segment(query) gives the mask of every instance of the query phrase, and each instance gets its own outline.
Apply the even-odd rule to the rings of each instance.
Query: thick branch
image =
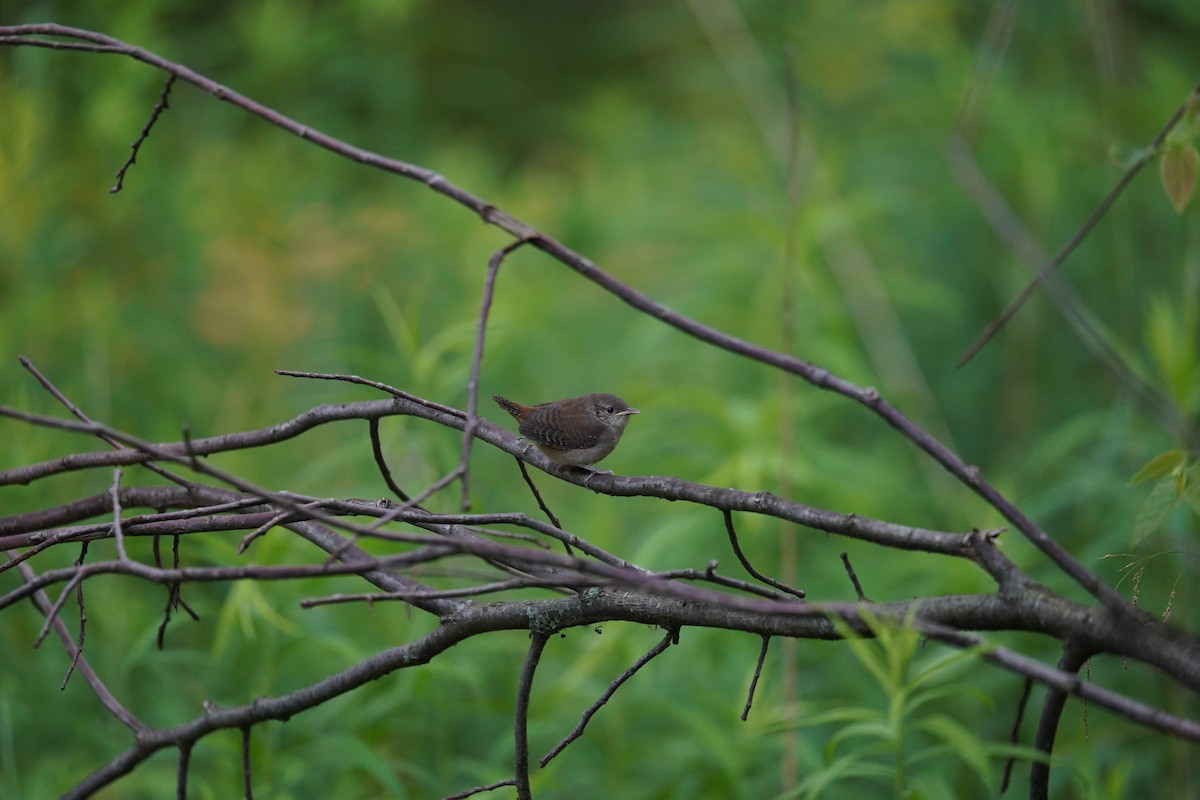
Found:
[[[80,783],[67,797],[84,797],[124,775],[161,748],[187,746],[215,730],[246,727],[267,720],[283,720],[393,672],[428,663],[433,657],[471,636],[498,630],[560,630],[618,619],[647,624],[716,627],[770,635],[831,639],[840,638],[828,616],[838,616],[863,633],[869,630],[859,617],[859,604],[811,604],[766,602],[725,596],[669,582],[659,582],[653,587],[676,596],[652,601],[641,593],[607,592],[546,601],[521,601],[475,606],[418,640],[383,652],[301,690],[277,697],[261,698],[241,707],[214,710],[186,724],[142,733],[136,745]],[[1164,713],[1002,648],[983,648],[980,656],[1005,668],[1076,695],[1150,727],[1200,742],[1200,724]],[[934,638],[957,647],[981,647],[981,638],[952,630],[958,618],[956,597],[922,601],[915,625]],[[903,620],[911,603],[872,607],[873,616]],[[1004,612],[995,598],[976,598],[992,606],[997,624]],[[711,603],[714,596],[721,598],[721,606]]]

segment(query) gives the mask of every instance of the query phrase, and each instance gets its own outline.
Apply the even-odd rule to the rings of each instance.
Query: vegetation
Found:
[[[687,570],[749,580],[730,548],[728,521],[751,565],[807,594],[804,606],[698,580],[645,582],[593,558],[562,594],[534,584],[569,565],[561,549],[499,539],[396,572],[439,591],[505,578],[486,564],[528,550],[520,588],[477,598],[490,625],[412,669],[390,658],[453,627],[422,598],[403,602],[305,602],[377,590],[353,573],[274,580],[188,579],[169,613],[170,581],[104,573],[46,587],[73,641],[86,620],[85,659],[118,701],[145,726],[164,730],[303,691],[364,664],[380,675],[277,721],[247,725],[253,790],[259,797],[440,797],[514,777],[514,711],[523,687],[533,797],[984,797],[997,795],[1006,758],[1018,758],[1007,797],[1038,791],[1037,717],[1057,701],[1040,677],[1026,702],[1020,656],[1196,725],[1196,677],[1163,664],[1195,646],[1195,543],[1200,502],[1195,423],[1200,406],[1200,279],[1194,186],[1200,10],[1185,1],[1109,4],[813,3],[345,3],[305,6],[267,0],[178,8],[83,9],[55,20],[133,43],[347,144],[430,171],[547,237],[511,248],[515,227],[413,181],[339,157],[199,90],[131,58],[44,49],[0,28],[0,396],[5,447],[0,467],[0,598],[15,598],[36,574],[129,559],[171,567],[174,538],[115,534],[111,502],[92,510],[97,540],[35,549],[27,515],[121,487],[152,498],[123,515],[154,514],[172,482],[135,465],[61,472],[28,482],[20,469],[108,445],[14,415],[70,416],[18,360],[18,354],[110,434],[170,443],[265,429],[326,404],[350,404],[356,418],[274,444],[156,463],[205,487],[207,505],[252,486],[317,498],[403,501],[381,480],[364,419],[374,417],[391,476],[412,496],[456,469],[464,441],[451,417],[369,386],[278,376],[276,370],[358,376],[466,411],[486,274],[498,266],[478,379],[479,414],[501,428],[516,428],[486,397],[493,392],[527,403],[608,390],[642,409],[595,481],[529,472],[562,529],[649,572]],[[53,632],[34,649],[47,614],[22,599],[0,606],[0,797],[64,795],[133,746],[133,737],[76,670]],[[1195,796],[1194,736],[1161,732],[1095,696],[1067,700],[1053,736],[1049,797]],[[329,556],[289,525],[242,542],[260,524],[178,537],[180,567],[319,570]],[[470,453],[470,511],[546,517],[511,459],[524,445],[484,421]],[[780,370],[681,333],[568,268],[568,254],[586,257],[616,282],[713,331],[801,360]],[[243,737],[237,724],[186,746],[188,797],[228,797],[243,789]],[[1089,591],[966,480],[911,441],[913,430],[929,431],[1101,584]],[[954,597],[1024,603],[1039,598],[1059,614],[1089,608],[1095,641],[975,614],[951,625]],[[698,485],[761,492],[863,521],[865,535],[837,516],[823,529],[737,508],[734,500],[665,503]],[[1137,166],[1144,165],[1054,275],[967,364],[955,366],[969,345]],[[98,796],[163,797],[177,787],[181,758],[161,749]],[[959,557],[880,543],[872,520],[963,536],[974,555]],[[658,644],[662,651],[622,683],[560,756],[537,765],[616,679]],[[877,392],[915,426],[907,430],[873,412],[870,396],[812,384],[822,371]],[[1149,614],[1139,634],[1101,626],[1128,603]],[[162,97],[164,108],[114,195],[107,191]],[[420,501],[434,513],[460,513],[460,482]],[[407,543],[355,538],[364,560],[409,551]],[[17,3],[0,26],[45,22],[45,6]],[[327,509],[348,524],[370,524],[363,504]],[[1149,145],[1182,108],[1160,148]],[[428,534],[392,521],[393,535]]]

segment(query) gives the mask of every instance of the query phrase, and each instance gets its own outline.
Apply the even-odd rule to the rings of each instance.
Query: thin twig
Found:
[[[244,791],[245,800],[253,800],[251,761],[251,726],[247,725],[241,728],[242,738],[242,760]]]
[[[409,502],[410,498],[407,493],[403,491],[395,481],[383,453],[379,429],[380,417],[372,417],[368,420],[369,426],[369,434],[373,458],[382,478],[390,490],[403,502]]]
[[[421,525],[464,525],[491,535],[504,535],[503,532],[480,529],[479,525],[510,524],[528,528],[538,533],[552,538],[567,546],[572,546],[589,556],[610,565],[633,569],[639,569],[635,565],[556,526],[532,518],[522,513],[507,512],[475,514],[436,514],[415,509],[395,509],[402,512],[395,519]],[[349,508],[330,502],[329,507],[348,511]]]
[[[0,415],[45,424],[50,427],[94,434],[105,433],[127,446],[119,452],[99,454],[113,458],[122,457],[115,463],[137,463],[147,458],[182,463],[189,461],[191,456],[172,446],[163,447],[95,422],[79,423],[17,411],[6,407],[0,407]],[[319,509],[309,506],[310,499],[299,500],[285,492],[272,492],[232,474],[216,468],[206,462],[199,462],[195,466],[198,471],[248,494],[256,496],[266,503],[285,508],[297,513],[359,535],[372,535],[372,530],[366,527],[349,523]],[[419,543],[428,543],[428,537],[403,535],[393,532],[388,535],[394,539]],[[134,450],[132,459],[127,455]]]
[[[725,525],[732,548],[739,561],[749,574],[758,580],[781,591],[801,599],[807,596],[802,589],[795,588],[767,576],[755,569],[744,554],[738,540],[732,517],[732,512],[727,508],[722,510]]]
[[[274,370],[280,376],[344,382],[372,387],[391,395],[396,398],[410,402],[440,413],[449,415],[461,419],[465,419],[466,415],[463,411],[425,399],[381,382],[349,374],[321,373],[287,370]]]
[[[253,541],[265,534],[273,528],[294,520],[308,518],[295,510],[289,509],[278,513],[258,527],[244,538],[238,545],[237,554],[242,556]],[[323,507],[327,501],[319,499],[304,503],[300,506],[300,510],[306,510]]]
[[[747,721],[752,705],[756,689],[767,653],[771,637],[767,636],[761,637],[761,646],[753,676],[748,690],[745,705],[740,718],[743,722]]]
[[[524,461],[520,458],[514,455],[514,460],[516,461],[523,478],[534,497],[539,507],[547,517],[555,528],[562,528],[560,521],[544,501],[541,494],[529,473]],[[564,541],[565,550],[568,555],[572,554],[571,544]]]
[[[289,511],[283,511],[276,514],[243,538],[239,544],[236,553],[239,555],[243,555],[253,541],[265,534],[270,530],[280,525],[289,520],[296,518],[293,512]]]
[[[661,641],[640,657],[608,686],[604,693],[586,710],[577,724],[559,743],[540,759],[539,766],[543,768],[569,745],[581,736],[593,716],[607,703],[620,687],[643,667],[673,644],[678,644],[679,627],[669,629]]]
[[[89,423],[93,421],[35,366],[31,360],[23,355],[18,355],[18,361],[38,382],[76,418],[85,423]],[[144,464],[146,468],[166,479],[184,488],[193,488],[194,483],[156,464]],[[124,445],[101,432],[96,434],[100,439],[116,449],[126,449]]]
[[[1107,369],[1115,381],[1140,403],[1166,429],[1187,442],[1193,440],[1192,423],[1167,396],[1139,374],[1117,348],[1112,345],[1088,315],[1078,295],[1062,275],[1045,283],[1047,294],[1088,352]],[[966,140],[958,134],[951,136],[947,143],[947,157],[959,184],[975,204],[998,237],[1031,273],[1047,261],[1048,255],[980,167]]]
[[[177,800],[186,800],[187,796],[187,786],[190,764],[190,759],[193,744],[189,742],[179,745],[178,750],[177,772],[176,789],[176,796]]]
[[[123,707],[91,667],[87,659],[79,650],[62,619],[55,619],[52,624],[61,643],[77,669],[102,704],[114,717],[125,725],[137,736],[146,731],[147,727],[130,712]],[[44,591],[38,589],[31,597],[33,603],[43,615],[49,617],[52,609],[51,604]],[[21,564],[19,568],[24,583],[33,583],[38,576],[28,564]]]
[[[113,480],[110,490],[113,518],[113,533],[119,560],[125,561],[129,559],[125,546],[121,514],[121,506],[119,494],[122,472],[121,468],[115,468],[113,476]]]
[[[873,602],[864,594],[861,584],[846,552],[841,552],[840,556],[847,574],[854,588],[857,598],[861,602]]]
[[[963,366],[993,337],[1022,306],[1026,301],[1062,264],[1091,232],[1144,166],[1157,156],[1160,148],[1169,133],[1182,118],[1192,98],[1200,95],[1200,84],[1197,84],[1147,146],[1128,168],[1116,184],[1051,260],[1002,312],[994,319],[958,359],[958,366]]]
[[[476,323],[476,334],[467,386],[466,424],[463,429],[460,460],[461,472],[461,490],[460,507],[464,512],[470,509],[469,486],[469,464],[470,452],[478,422],[478,395],[479,379],[483,358],[488,320],[494,295],[495,284],[502,262],[508,255],[528,242],[528,238],[522,237],[495,251],[489,259],[482,294],[480,311]]]
[[[126,172],[136,161],[141,146],[150,134],[152,128],[163,111],[169,107],[168,99],[172,87],[177,78],[175,74],[170,74],[160,94],[159,100],[154,107],[148,120],[140,134],[131,147],[131,153],[116,175],[116,182],[109,192],[116,193],[121,191]]]
[[[514,779],[506,779],[489,784],[477,786],[462,792],[446,796],[441,800],[462,800],[484,792],[488,792],[508,786],[515,786],[516,782]]]
[[[67,584],[46,614],[46,618],[34,641],[34,648],[38,648],[48,634],[52,626],[57,619],[66,599],[75,587],[79,585],[88,569],[87,567],[70,570],[71,576]],[[11,594],[18,593],[22,595],[31,593],[25,590],[47,577],[47,573],[34,580],[27,580],[24,587]]]
[[[198,461],[197,456],[192,444],[191,426],[185,423],[181,427],[181,439],[184,450],[189,457],[189,465],[192,469],[196,469]]]
[[[300,601],[301,607],[306,609],[319,606],[355,602],[371,603],[394,600],[409,602],[416,599],[437,599],[471,597],[525,588],[559,588],[569,584],[570,588],[575,591],[591,587],[609,585],[608,581],[583,578],[572,576],[555,579],[527,576],[457,589],[404,591],[400,592],[343,594],[320,598],[304,599]]]
[[[674,580],[687,580],[706,581],[718,585],[736,589],[765,598],[775,600],[783,600],[784,596],[772,590],[750,582],[728,577],[717,573],[718,563],[714,559],[703,572],[690,568],[663,571],[654,573],[657,577]]]
[[[549,636],[548,632],[533,630],[531,634],[531,642],[522,669],[518,686],[514,719],[515,766],[514,777],[518,800],[532,800],[529,776],[528,713],[534,675]]]
[[[184,599],[182,595],[182,580],[164,582],[167,593],[166,602],[163,611],[163,616],[157,631],[156,642],[157,649],[161,651],[165,648],[165,634],[174,610],[182,607],[194,621],[200,621],[200,616]],[[172,570],[178,570],[181,562],[180,555],[180,536],[177,534],[172,537],[173,542],[172,551]],[[157,567],[162,568],[162,562],[158,547],[159,537],[155,536],[154,540],[155,544],[155,563]]]
[[[269,565],[226,567],[178,567],[171,569],[161,569],[133,560],[96,562],[77,568],[49,570],[0,597],[0,609],[5,608],[47,586],[66,581],[66,589],[50,609],[56,616],[67,598],[78,582],[96,575],[122,574],[169,586],[178,582],[224,582],[236,580],[289,580],[365,574],[374,571],[401,567],[418,560],[411,552],[376,559],[366,558],[345,563],[297,565]],[[561,556],[534,550],[483,545],[475,542],[458,542],[442,539],[431,539],[435,547],[426,548],[419,554],[427,560],[466,551],[481,557],[511,555],[511,550],[519,550],[521,557],[533,562],[554,563],[558,566],[603,569],[602,574],[612,578],[622,574],[639,581],[644,573],[633,571],[627,573],[593,562],[564,561]],[[44,638],[49,628],[48,622],[35,640],[39,643]]]
[[[1027,677],[1023,682],[1022,692],[1017,704],[1015,716],[1010,730],[1009,743],[1015,747],[1020,743],[1020,729],[1032,690],[1034,683],[1032,679]],[[1005,762],[1002,774],[1002,779],[1000,784],[999,793],[1003,794],[1007,789],[1010,783],[1012,773],[1016,760],[1015,756],[1010,756]]]
[[[376,531],[382,526],[397,519],[410,509],[419,508],[420,503],[461,477],[464,473],[464,466],[460,463],[444,476],[428,485],[425,489],[410,499],[402,503],[398,506],[388,511],[368,526],[368,532]]]
[[[91,422],[90,418],[50,381],[32,361],[22,354],[18,354],[18,360],[22,367],[28,371],[42,386],[47,391],[74,416],[82,422]],[[124,447],[121,443],[100,432],[99,438],[116,448]]]
[[[60,691],[65,689],[70,678],[77,666],[85,645],[87,615],[82,580],[77,586],[76,597],[79,610],[79,627],[76,640],[75,649],[70,665],[60,684]],[[74,563],[76,567],[82,566],[87,550],[86,541],[81,547],[80,554]]]

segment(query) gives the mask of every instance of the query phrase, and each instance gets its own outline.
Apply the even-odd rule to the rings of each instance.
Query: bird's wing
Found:
[[[601,421],[590,415],[583,420],[574,422],[565,419],[560,409],[554,406],[535,407],[520,424],[519,430],[522,435],[539,444],[562,450],[585,449],[597,444],[606,428]]]

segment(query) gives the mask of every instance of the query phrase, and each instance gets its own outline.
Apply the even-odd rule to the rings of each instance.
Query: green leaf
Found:
[[[992,649],[992,645],[980,645],[950,652],[935,659],[930,663],[923,666],[914,673],[911,680],[911,684],[914,688],[932,680],[940,678],[949,679],[948,673],[955,669],[960,665],[975,660],[984,652]]]
[[[1199,307],[1189,292],[1175,297],[1153,297],[1145,325],[1145,345],[1175,402],[1184,408],[1193,408],[1200,397],[1200,375],[1198,343],[1195,334],[1200,322]]]
[[[1200,465],[1194,464],[1184,472],[1186,478],[1182,493],[1183,498],[1194,513],[1200,516],[1200,475],[1196,474],[1200,471]]]
[[[823,754],[828,763],[834,761],[836,752],[842,743],[854,739],[864,739],[869,740],[853,748],[852,752],[872,754],[886,751],[892,744],[895,738],[895,729],[884,720],[874,720],[845,726],[833,734],[826,743]]]
[[[905,714],[910,716],[926,704],[949,697],[962,697],[964,702],[969,698],[978,702],[985,707],[991,704],[991,698],[988,694],[969,684],[961,683],[955,683],[942,686],[936,686],[917,692],[912,693],[905,706]]]
[[[1186,102],[1183,116],[1179,124],[1176,129],[1182,138],[1187,138],[1193,135],[1197,132],[1197,127],[1200,122],[1200,95],[1193,93]]]
[[[1160,161],[1160,173],[1165,191],[1175,211],[1180,214],[1188,204],[1195,191],[1197,175],[1200,170],[1200,154],[1192,144],[1169,144]]]
[[[868,762],[864,763],[856,756],[839,759],[826,767],[809,775],[794,790],[782,797],[796,797],[801,796],[815,800],[823,795],[825,790],[838,783],[857,778],[885,784],[892,777],[892,770],[886,765]]]
[[[1172,474],[1185,463],[1187,455],[1184,451],[1176,450],[1170,450],[1157,455],[1144,465],[1129,481],[1132,486],[1150,480],[1161,478]]]
[[[885,692],[890,693],[894,690],[886,652],[880,652],[880,648],[886,651],[888,643],[883,641],[873,642],[863,638],[838,616],[831,616],[830,621],[849,647],[851,652],[872,675]],[[864,610],[863,619],[878,637],[886,637],[886,628],[880,627],[878,620]]]
[[[1169,516],[1179,502],[1175,482],[1171,480],[1161,480],[1151,491],[1142,504],[1135,519],[1131,541],[1131,545],[1135,547],[1151,534],[1161,530]]]
[[[828,724],[841,723],[854,723],[880,719],[880,715],[878,711],[872,709],[852,707],[844,707],[818,713],[805,714],[801,716],[783,720],[773,725],[771,730],[796,730]]]
[[[246,641],[252,641],[261,635],[258,623],[264,623],[289,637],[297,636],[300,632],[295,624],[276,610],[264,592],[261,584],[243,580],[232,586],[219,614],[213,645],[213,654],[219,656],[223,655],[238,631]]]
[[[985,788],[992,779],[986,744],[981,740],[979,736],[948,716],[942,715],[935,715],[917,722],[915,726],[943,742],[961,761],[969,767]],[[924,760],[925,753],[917,753],[912,756],[913,763]],[[929,748],[929,754],[935,753],[938,748]]]

